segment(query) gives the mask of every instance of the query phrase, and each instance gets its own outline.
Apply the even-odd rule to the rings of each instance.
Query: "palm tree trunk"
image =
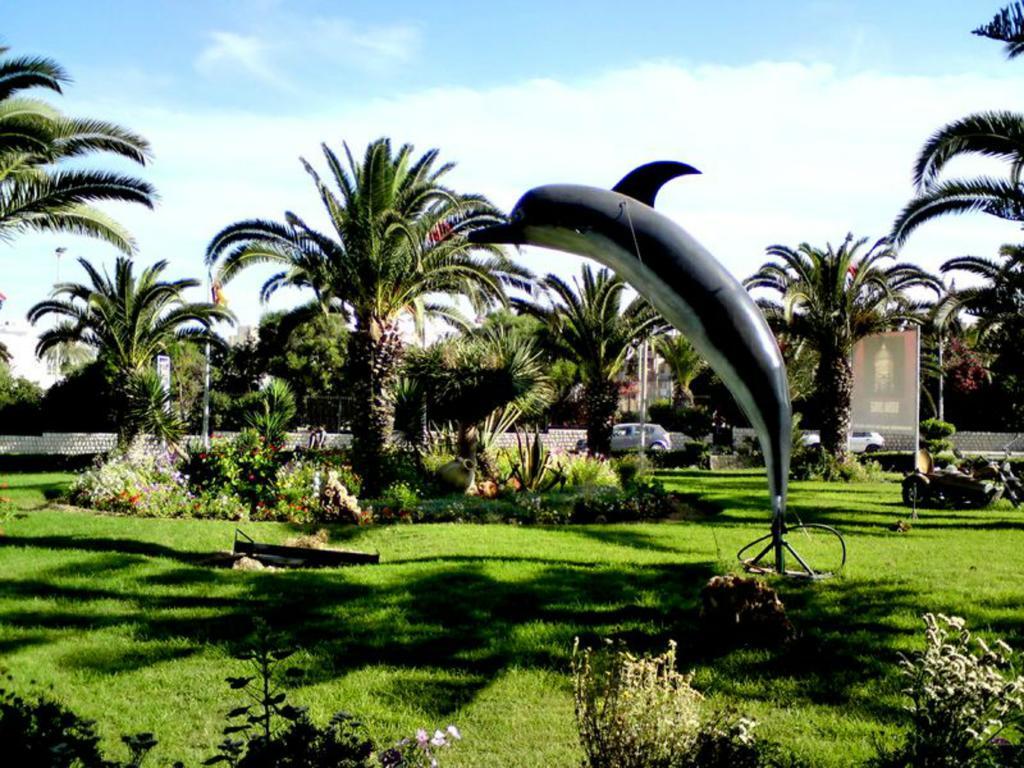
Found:
[[[353,464],[362,481],[363,496],[376,497],[383,489],[387,479],[382,476],[384,456],[394,428],[394,390],[402,348],[401,338],[395,323],[371,319],[358,322],[349,342],[354,402],[352,426],[353,438]]]
[[[587,445],[589,453],[605,456],[609,455],[611,450],[611,437],[619,400],[619,387],[614,381],[600,380],[587,383],[584,388],[584,404],[587,434]]]
[[[677,380],[673,385],[672,405],[676,408],[680,408],[685,407],[686,403],[682,385]]]
[[[853,383],[853,371],[849,355],[842,350],[822,350],[816,377],[817,386],[822,407],[821,442],[823,449],[841,461],[847,459],[849,435],[851,424],[851,410]]]

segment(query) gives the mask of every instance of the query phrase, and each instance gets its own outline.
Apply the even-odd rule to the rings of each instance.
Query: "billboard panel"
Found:
[[[852,359],[854,380],[852,403],[852,426],[854,430],[875,430],[916,434],[918,419],[919,351],[917,329],[905,331],[890,332],[867,337],[856,344]]]

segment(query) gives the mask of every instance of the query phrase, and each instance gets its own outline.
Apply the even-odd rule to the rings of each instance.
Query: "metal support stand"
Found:
[[[841,559],[837,571],[846,564],[846,546],[844,538],[835,528],[821,524],[801,524],[791,528],[787,527],[781,515],[776,515],[773,519],[772,532],[751,542],[738,551],[737,557],[747,571],[764,574],[774,574],[790,577],[820,579],[831,577],[834,573],[815,570],[787,540],[786,534],[792,531],[813,529],[822,531],[833,536],[838,540],[841,552]],[[786,555],[787,551],[800,566],[800,570],[786,570]],[[753,558],[745,558],[744,554],[763,543],[764,545]],[[769,554],[774,562],[774,567],[766,561]]]

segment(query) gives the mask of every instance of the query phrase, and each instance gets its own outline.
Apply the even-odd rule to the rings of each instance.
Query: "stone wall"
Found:
[[[1013,453],[1024,453],[1024,433],[988,432],[963,431],[955,434],[952,439],[955,447],[965,453],[1002,453],[1008,448]],[[880,433],[885,440],[884,450],[901,451],[912,451],[914,446],[914,438],[912,434],[881,431]],[[754,429],[735,428],[734,433],[734,443],[738,443],[745,439],[754,437]]]
[[[116,436],[108,433],[44,433],[40,435],[20,436],[0,435],[0,454],[16,455],[79,455],[103,453],[112,450],[116,444]],[[1024,453],[1024,433],[960,432],[953,437],[956,448],[968,453],[1001,453],[1009,443],[1013,452]],[[571,451],[586,434],[583,429],[554,429],[541,433],[546,448],[559,452]],[[883,432],[886,450],[911,450],[913,446],[912,435]],[[327,433],[327,447],[338,448],[350,446],[352,437],[350,433]],[[288,434],[287,445],[302,447],[307,444],[308,432],[293,432]],[[752,429],[735,428],[734,444],[755,436]],[[506,433],[498,437],[498,445],[503,446],[516,446],[516,433]],[[674,447],[681,448],[687,439],[681,433],[670,433]],[[215,432],[214,438],[227,438],[235,436],[236,432]],[[199,436],[190,436],[187,441],[199,441]]]

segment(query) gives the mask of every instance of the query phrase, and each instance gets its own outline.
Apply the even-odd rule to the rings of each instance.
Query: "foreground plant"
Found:
[[[731,711],[709,710],[703,696],[690,685],[691,677],[676,671],[676,644],[670,641],[667,651],[657,656],[637,656],[620,647],[580,651],[578,641],[573,653],[574,694],[577,726],[584,753],[583,768],[798,768],[799,761],[773,744],[755,739],[756,722]]]
[[[17,695],[5,688],[11,677],[5,675],[5,681],[0,683],[0,739],[4,752],[3,764],[20,768],[139,768],[158,741],[148,732],[121,737],[121,741],[127,748],[129,756],[126,762],[108,760],[99,748],[100,739],[93,722],[82,718],[59,703],[45,696],[25,697]],[[175,763],[173,768],[179,768],[181,764]]]
[[[459,730],[454,725],[450,725],[443,731],[437,728],[432,735],[425,729],[418,729],[414,737],[402,739],[396,746],[381,753],[379,759],[381,768],[437,768],[440,764],[438,757],[442,751],[449,748],[462,738]]]
[[[993,649],[983,639],[973,637],[962,618],[928,613],[924,617],[926,646],[922,653],[901,659],[901,672],[909,684],[904,691],[910,698],[911,729],[903,746],[892,752],[884,752],[875,763],[884,768],[973,768],[1020,765],[1024,757],[1021,747],[1005,741],[1004,735],[1019,730],[1024,723],[1024,675],[1018,675],[1014,666],[1015,654],[1005,642],[997,640]]]
[[[584,765],[588,768],[659,768],[673,765],[676,756],[687,752],[694,742],[700,722],[699,708],[702,697],[690,684],[690,677],[676,672],[676,646],[674,641],[663,654],[655,657],[637,657],[624,650],[596,652],[589,649],[579,651],[578,642],[573,655],[574,688],[576,720],[585,756]]]
[[[248,702],[227,712],[228,725],[223,729],[224,738],[215,756],[206,761],[204,765],[226,764],[236,768],[297,768],[309,766],[330,766],[334,768],[370,768],[374,745],[366,736],[362,724],[349,714],[342,712],[335,714],[324,727],[319,727],[310,719],[306,708],[293,706],[287,700],[287,683],[302,677],[302,671],[294,667],[284,667],[284,663],[295,653],[295,649],[282,645],[274,636],[265,622],[259,622],[251,646],[239,656],[249,666],[250,674],[226,678],[231,689],[242,693]]]

